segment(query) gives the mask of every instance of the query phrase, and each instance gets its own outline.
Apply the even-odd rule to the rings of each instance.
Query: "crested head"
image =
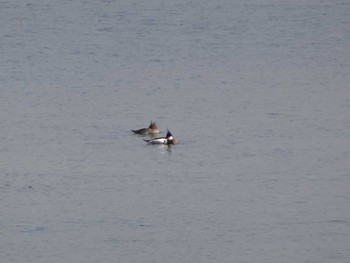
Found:
[[[155,122],[151,122],[150,126],[149,127],[149,132],[148,130],[149,134],[153,135],[151,134],[158,134],[159,132],[159,130]]]
[[[151,129],[158,129],[158,128],[155,122],[151,122],[150,126],[148,127]]]
[[[167,130],[167,134],[166,136],[167,140],[167,144],[169,145],[173,144],[172,145],[177,143],[176,137],[175,139],[169,130]]]

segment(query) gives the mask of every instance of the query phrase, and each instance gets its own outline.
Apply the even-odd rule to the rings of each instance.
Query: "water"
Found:
[[[67,1],[50,2],[37,0],[26,3],[22,1],[4,1],[0,3],[1,40],[0,45],[0,142],[0,255],[3,262],[275,262],[348,262],[350,255],[350,149],[350,88],[350,5],[345,1],[228,1]],[[156,121],[163,135],[168,127],[180,143],[172,148],[146,145],[139,136],[133,135],[130,130],[147,126],[151,120]]]

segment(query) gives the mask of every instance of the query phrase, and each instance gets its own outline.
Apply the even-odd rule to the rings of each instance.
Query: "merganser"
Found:
[[[145,139],[143,140],[149,144],[160,144],[173,145],[177,143],[177,141],[173,136],[169,130],[167,130],[167,133],[165,137],[161,137],[150,139]]]
[[[144,128],[137,130],[132,130],[135,134],[146,135],[151,135],[158,134],[159,132],[159,130],[156,124],[156,123],[151,121],[151,122],[148,128]]]

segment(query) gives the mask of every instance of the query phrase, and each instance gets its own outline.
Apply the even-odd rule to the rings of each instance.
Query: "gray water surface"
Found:
[[[176,263],[233,262],[242,263],[349,262],[350,251],[350,4],[343,0],[331,1],[312,0],[302,1],[228,1],[183,1],[158,0],[142,1],[72,1],[14,0],[0,3],[0,181],[0,262],[58,262],[113,262]],[[180,142],[173,147],[148,145],[130,130],[148,126],[151,120],[156,121],[163,136],[168,128]]]

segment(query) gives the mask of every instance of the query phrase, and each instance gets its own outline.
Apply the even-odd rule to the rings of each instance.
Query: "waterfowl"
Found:
[[[159,137],[151,139],[145,139],[143,140],[149,144],[158,144],[173,145],[177,143],[177,141],[175,137],[173,137],[173,136],[169,130],[167,130],[167,133],[165,137]]]
[[[156,124],[156,123],[151,121],[151,122],[148,128],[143,128],[136,130],[132,130],[135,134],[146,135],[151,135],[158,134],[159,132],[159,130]]]

